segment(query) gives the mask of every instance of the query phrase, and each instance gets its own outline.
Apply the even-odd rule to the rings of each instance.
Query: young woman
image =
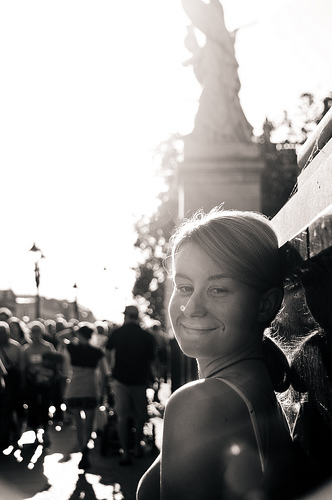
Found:
[[[258,213],[221,210],[217,208],[206,215],[200,212],[177,229],[172,239],[172,274],[174,289],[169,308],[171,324],[180,347],[184,354],[197,360],[200,379],[183,386],[170,397],[165,412],[162,450],[160,456],[142,478],[136,495],[139,500],[153,500],[251,499],[292,498],[296,493],[292,487],[298,485],[293,468],[295,460],[292,441],[286,420],[276,399],[271,377],[275,380],[281,379],[284,391],[288,365],[285,358],[275,345],[271,351],[263,340],[263,333],[280,308],[283,294],[277,237],[268,219]],[[264,354],[266,349],[280,366],[272,366],[269,373]]]

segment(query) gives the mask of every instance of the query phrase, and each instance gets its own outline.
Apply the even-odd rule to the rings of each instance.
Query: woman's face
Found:
[[[174,266],[174,288],[169,307],[169,312],[173,330],[180,347],[187,356],[194,357],[199,359],[220,357],[231,358],[235,355],[244,352],[260,339],[261,326],[257,321],[260,304],[260,293],[254,288],[230,277],[226,267],[219,267],[198,245],[185,243],[175,257]]]

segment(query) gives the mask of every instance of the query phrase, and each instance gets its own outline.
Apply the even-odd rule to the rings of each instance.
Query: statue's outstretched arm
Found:
[[[225,35],[229,37],[229,33],[226,29],[224,22],[224,17],[222,5],[216,0],[209,4],[204,3],[202,0],[182,0],[182,5],[185,12],[194,25],[208,37],[221,42],[225,39]]]
[[[187,26],[187,34],[185,38],[184,43],[186,47],[192,54],[197,55],[201,50],[196,38],[193,25],[189,25],[191,26]]]

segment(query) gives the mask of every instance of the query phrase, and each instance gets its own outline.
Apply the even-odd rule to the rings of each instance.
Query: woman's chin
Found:
[[[184,355],[191,358],[195,358],[199,357],[200,349],[196,346],[191,343],[190,345],[189,345],[185,343],[178,343],[181,350]]]

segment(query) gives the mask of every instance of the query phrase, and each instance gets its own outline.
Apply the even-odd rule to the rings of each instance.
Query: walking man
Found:
[[[120,461],[121,466],[132,464],[129,441],[130,437],[129,419],[134,418],[135,436],[135,444],[134,455],[139,458],[142,454],[142,449],[140,444],[143,434],[143,429],[147,414],[146,388],[153,382],[152,365],[155,358],[155,344],[154,337],[147,331],[142,329],[139,324],[139,312],[136,306],[131,305],[124,308],[124,325],[113,331],[106,346],[106,351],[112,370],[112,386],[115,397],[115,410],[117,417],[119,440],[124,453]]]

